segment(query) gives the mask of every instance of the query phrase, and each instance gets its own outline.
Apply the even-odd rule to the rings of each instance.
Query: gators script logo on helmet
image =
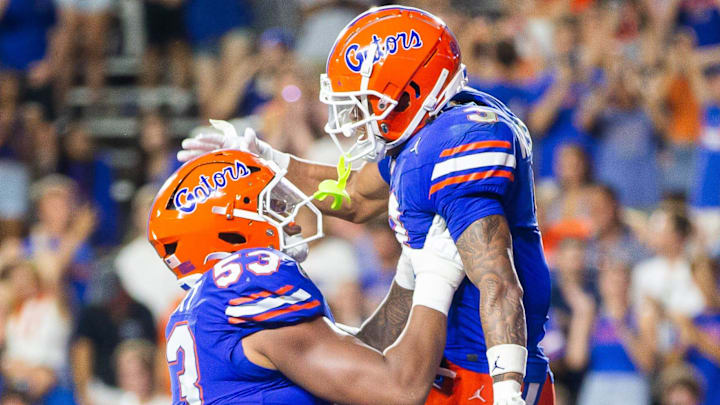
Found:
[[[284,177],[285,173],[273,163],[261,159],[249,153],[235,150],[225,150],[204,155],[188,162],[178,169],[165,183],[157,195],[151,209],[148,227],[148,238],[160,257],[177,277],[181,286],[188,288],[205,271],[229,253],[248,248],[269,247],[291,253],[294,249],[322,236],[322,221],[321,214],[308,197]],[[301,207],[307,207],[317,218],[317,233],[304,239],[301,235],[288,236],[282,228],[293,222]]]
[[[425,118],[436,115],[445,104],[464,87],[467,81],[465,69],[462,64],[457,40],[443,21],[429,13],[415,8],[396,6],[372,8],[348,24],[338,37],[327,61],[326,74],[321,75],[320,100],[329,106],[329,117],[325,129],[349,161],[360,159],[378,160],[383,157],[386,148],[392,148],[401,144],[423,126]],[[355,143],[347,152],[337,138],[337,133],[355,139]]]

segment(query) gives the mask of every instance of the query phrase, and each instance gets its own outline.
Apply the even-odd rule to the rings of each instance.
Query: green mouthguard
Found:
[[[351,164],[347,164],[344,155],[341,155],[338,162],[337,166],[338,180],[334,180],[328,179],[321,182],[318,187],[318,191],[314,193],[313,198],[322,201],[329,196],[332,196],[334,200],[331,205],[331,209],[336,210],[340,209],[344,200],[350,201],[350,197],[346,189],[347,180],[351,172]]]

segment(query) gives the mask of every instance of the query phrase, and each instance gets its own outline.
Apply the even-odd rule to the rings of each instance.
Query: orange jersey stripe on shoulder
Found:
[[[238,324],[246,322],[244,319],[235,317],[229,317],[228,320],[230,324]]]
[[[504,148],[511,149],[511,144],[507,141],[479,141],[443,150],[439,157],[445,157],[464,152],[474,150],[485,148]]]
[[[289,291],[294,287],[290,285],[286,285],[277,290],[273,292],[268,291],[264,291],[257,293],[255,293],[245,297],[241,297],[230,300],[229,303],[231,305],[238,305],[250,302],[260,298],[264,298],[274,294],[276,295],[280,295],[284,294]]]
[[[283,309],[267,312],[256,316],[251,319],[258,321],[263,321],[280,315],[305,309],[309,309],[314,308],[320,305],[320,303],[318,300],[314,300],[304,304],[296,304]]]
[[[449,185],[493,177],[500,177],[507,178],[511,181],[514,181],[514,174],[505,170],[490,170],[487,171],[472,173],[464,175],[451,177],[444,180],[433,185],[430,189],[429,196],[436,192]]]

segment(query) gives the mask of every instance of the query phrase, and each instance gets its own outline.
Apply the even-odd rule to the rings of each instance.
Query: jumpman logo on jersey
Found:
[[[495,371],[497,369],[501,370],[505,370],[505,368],[498,365],[499,358],[498,357],[495,361],[493,368],[491,372],[491,373]]]
[[[482,392],[484,388],[484,384],[480,389],[476,390],[474,394],[470,397],[469,396],[468,401],[478,399],[482,402],[484,403],[487,402],[482,396]]]
[[[417,156],[418,152],[418,145],[421,140],[421,138],[420,136],[414,145],[410,150],[410,151],[415,153]]]

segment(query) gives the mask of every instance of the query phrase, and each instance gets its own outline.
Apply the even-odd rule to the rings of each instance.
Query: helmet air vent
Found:
[[[164,248],[166,253],[166,256],[174,254],[177,248],[178,242],[176,241],[177,242],[168,243],[163,245]]]
[[[228,243],[233,244],[243,244],[247,242],[246,238],[242,235],[238,233],[232,232],[222,232],[218,234],[218,238]]]

